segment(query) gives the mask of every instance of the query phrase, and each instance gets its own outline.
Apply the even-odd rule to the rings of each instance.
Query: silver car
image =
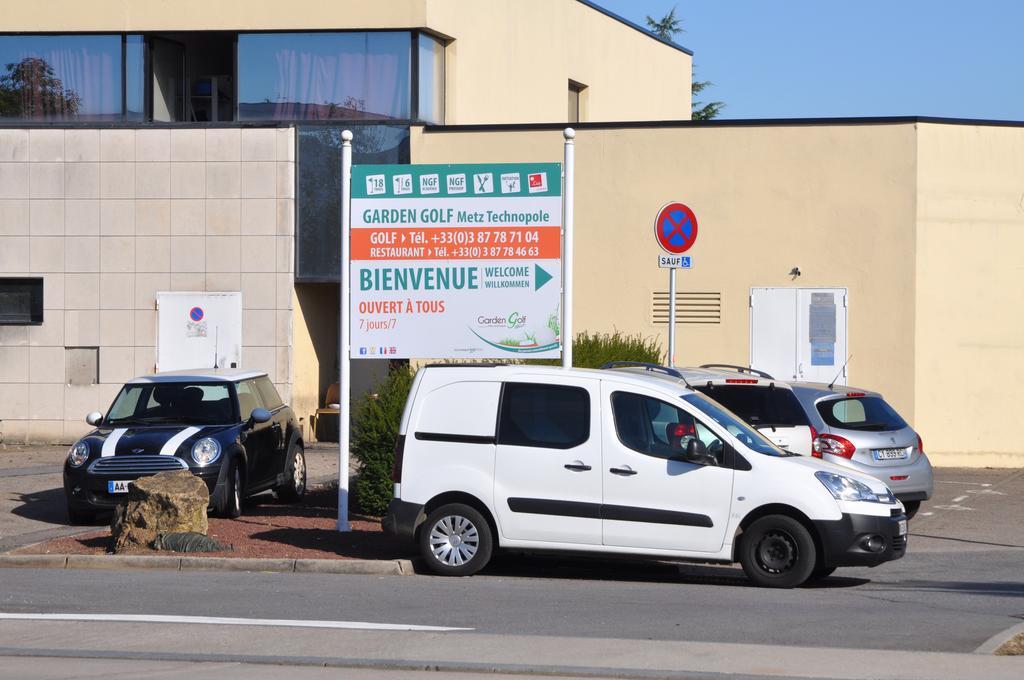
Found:
[[[812,456],[871,475],[885,482],[904,506],[908,517],[912,517],[933,493],[933,474],[920,437],[884,399],[880,393],[852,387],[776,380],[767,374],[750,368],[710,363],[699,368],[680,369],[695,389],[711,397],[744,419],[776,444],[793,452]]]

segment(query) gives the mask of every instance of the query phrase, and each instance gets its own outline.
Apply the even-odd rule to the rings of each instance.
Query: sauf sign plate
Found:
[[[351,298],[352,358],[456,358],[559,357],[561,344],[561,165],[556,163],[471,165],[386,165],[352,166]]]

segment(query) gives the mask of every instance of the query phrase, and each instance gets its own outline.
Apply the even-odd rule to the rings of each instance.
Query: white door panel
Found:
[[[559,380],[559,384],[584,389],[589,397],[589,437],[580,445],[562,449],[507,444],[502,440],[503,427],[500,423],[494,479],[494,505],[501,534],[507,539],[595,545],[601,545],[601,442],[599,381],[582,379]],[[558,427],[559,413],[541,412],[531,418],[531,427],[542,429],[547,425],[537,422],[551,418],[550,427]],[[533,382],[526,377],[515,380],[519,384]],[[503,409],[508,402],[508,392],[503,396]],[[538,377],[537,382],[543,384],[546,379]]]
[[[751,335],[750,366],[756,369],[764,371],[781,380],[792,380],[797,378],[797,354],[796,289],[778,288],[753,288],[751,292],[751,311],[750,315]]]
[[[830,383],[838,375],[837,384],[846,384],[846,372],[842,369],[847,357],[847,291],[843,288],[752,288],[750,302],[750,365],[782,380],[795,380]]]

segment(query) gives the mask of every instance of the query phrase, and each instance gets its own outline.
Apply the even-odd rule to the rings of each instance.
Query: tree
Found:
[[[64,117],[76,114],[80,104],[80,95],[64,86],[63,82],[57,77],[53,69],[44,59],[37,57],[26,57],[19,62],[6,64],[6,73],[0,77],[0,117],[9,117],[27,119],[35,118]]]
[[[697,96],[713,83],[709,81],[692,81],[691,90],[693,96],[691,117],[695,120],[709,120],[717,117],[725,106],[724,102],[710,102],[706,104],[697,100]],[[681,19],[676,16],[676,7],[674,7],[658,21],[646,15],[646,22],[649,30],[655,35],[664,40],[672,41],[677,33],[684,32]]]

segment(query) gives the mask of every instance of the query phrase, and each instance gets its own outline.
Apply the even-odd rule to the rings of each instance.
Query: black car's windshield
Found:
[[[108,425],[145,425],[167,423],[209,424],[226,424],[235,420],[230,392],[227,383],[204,383],[177,382],[173,383],[145,383],[125,385],[115,400],[105,420]]]
[[[746,446],[755,452],[771,456],[782,457],[794,455],[781,450],[759,432],[751,427],[712,399],[699,394],[684,394],[681,398],[688,403],[694,406],[724,428]]]

